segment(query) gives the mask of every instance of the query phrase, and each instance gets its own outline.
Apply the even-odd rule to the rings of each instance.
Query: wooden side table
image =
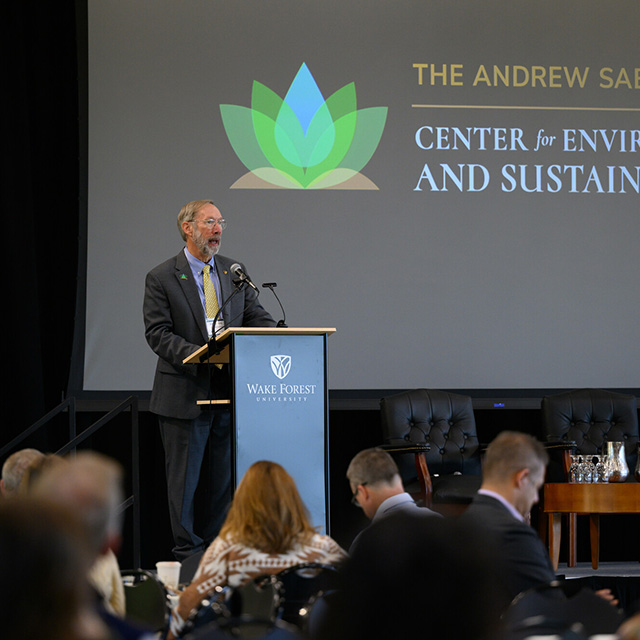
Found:
[[[549,553],[555,570],[558,568],[561,532],[561,514],[589,514],[592,568],[597,569],[599,561],[599,533],[600,529],[599,514],[628,513],[640,513],[640,482],[627,482],[625,483],[582,484],[572,483],[548,483],[544,485],[544,500],[543,511],[549,515],[548,530]],[[569,533],[569,558],[576,558],[576,536]]]

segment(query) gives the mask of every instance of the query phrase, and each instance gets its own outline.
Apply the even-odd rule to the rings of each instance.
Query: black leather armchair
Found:
[[[601,452],[606,442],[624,442],[628,467],[631,475],[635,467],[639,434],[637,406],[635,396],[598,389],[579,389],[547,396],[542,401],[542,412],[543,434],[547,443],[575,442],[575,453],[586,455],[594,455]],[[551,481],[560,480],[557,475],[548,475]]]
[[[437,390],[415,389],[381,399],[381,422],[385,449],[394,454],[394,450],[415,452],[415,463],[406,455],[395,456],[406,490],[422,501],[424,505],[446,513],[460,513],[470,503],[481,484],[481,449],[478,439],[471,397]]]
[[[550,462],[547,472],[546,482],[559,482],[568,481],[569,453],[584,455],[595,455],[602,452],[606,442],[624,442],[630,480],[636,463],[639,434],[637,406],[635,397],[600,389],[584,388],[547,396],[542,399],[542,430],[550,455]],[[568,566],[576,566],[577,514],[571,513],[568,517],[568,529],[569,547]],[[544,492],[542,492],[540,503],[540,532],[544,538],[547,521],[543,516]],[[598,537],[598,532],[592,529],[591,535]],[[597,541],[592,539],[592,548],[597,545]]]

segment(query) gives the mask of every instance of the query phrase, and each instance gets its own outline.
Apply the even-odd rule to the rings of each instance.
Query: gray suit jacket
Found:
[[[210,394],[210,369],[208,365],[182,364],[183,360],[208,341],[204,312],[190,266],[182,250],[178,255],[162,263],[147,274],[143,309],[146,340],[158,357],[150,407],[152,412],[169,417],[191,419],[197,417],[201,410],[195,400],[215,397],[215,390]],[[274,318],[257,302],[257,293],[247,286],[231,300],[222,311],[226,326],[275,326]],[[215,261],[221,287],[222,304],[230,297],[234,289],[229,267],[236,261],[222,256],[216,256]],[[216,369],[213,375],[221,380],[222,374]]]

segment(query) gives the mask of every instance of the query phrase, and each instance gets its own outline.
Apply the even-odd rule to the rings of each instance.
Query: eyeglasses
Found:
[[[357,498],[359,491],[359,487],[364,486],[368,484],[367,482],[363,482],[358,485],[355,492],[353,492],[351,500],[352,505],[353,505],[359,508],[363,508],[362,507],[358,501]]]
[[[208,229],[211,229],[217,224],[222,231],[226,228],[227,224],[226,220],[222,218],[217,219],[215,218],[211,218],[204,220],[192,220],[191,222],[204,224]]]

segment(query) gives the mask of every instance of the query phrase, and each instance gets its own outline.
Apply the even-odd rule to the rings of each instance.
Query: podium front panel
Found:
[[[262,336],[237,334],[233,340],[232,353],[234,377],[233,411],[235,442],[235,479],[238,483],[250,465],[259,460],[270,460],[281,464],[294,479],[314,525],[325,531],[327,527],[326,449],[327,425],[326,354],[326,335],[266,335]]]

